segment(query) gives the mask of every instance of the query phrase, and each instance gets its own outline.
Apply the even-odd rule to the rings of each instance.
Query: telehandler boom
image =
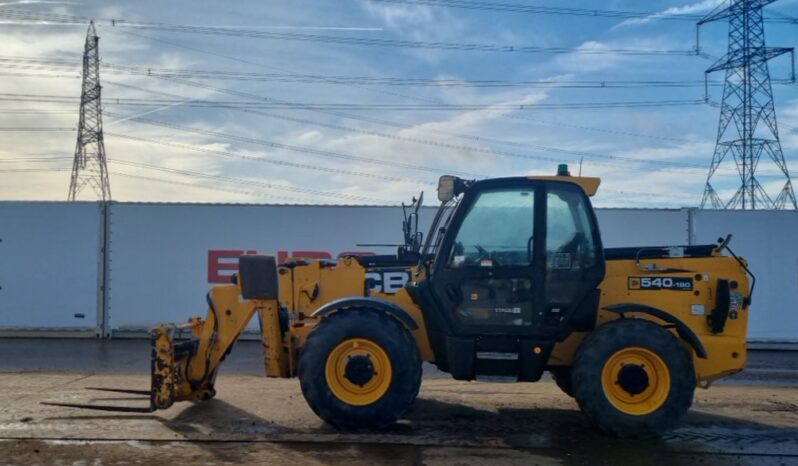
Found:
[[[599,178],[573,177],[560,165],[557,175],[468,181],[449,176],[441,177],[438,189],[440,205],[426,239],[416,230],[420,197],[404,222],[405,244],[394,256],[349,256],[336,261],[291,259],[279,266],[271,255],[243,255],[232,284],[214,287],[209,293],[206,319],[192,317],[184,326],[160,326],[152,331],[152,378],[149,408],[64,404],[60,405],[106,410],[147,411],[169,408],[175,401],[211,399],[220,365],[253,316],[259,315],[267,377],[299,377],[303,395],[316,414],[338,428],[382,427],[399,419],[414,401],[420,388],[422,361],[430,362],[459,380],[499,379],[522,382],[537,382],[546,370],[552,373],[558,386],[577,401],[582,411],[600,430],[622,437],[654,436],[672,428],[691,406],[695,387],[707,388],[714,380],[743,370],[746,359],[746,329],[753,285],[745,262],[727,248],[730,237],[710,245],[604,248],[590,198],[598,191]],[[176,331],[189,330],[192,338],[175,343]]]

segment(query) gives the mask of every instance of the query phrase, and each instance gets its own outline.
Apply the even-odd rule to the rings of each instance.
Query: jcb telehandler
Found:
[[[273,256],[243,255],[233,284],[214,287],[209,293],[207,318],[194,317],[181,327],[161,326],[152,331],[152,390],[137,392],[150,397],[149,408],[120,408],[127,411],[151,411],[168,408],[177,400],[208,400],[215,395],[214,384],[220,365],[252,317],[259,315],[268,377],[298,377],[306,400],[317,415],[338,428],[381,427],[398,420],[415,400],[421,383],[422,361],[430,362],[459,380],[500,379],[523,382],[537,381],[548,370],[562,390],[575,398],[583,412],[603,431],[625,437],[652,436],[672,428],[690,407],[695,389],[743,369],[746,359],[746,329],[752,289],[746,262],[728,250],[728,237],[717,244],[694,246],[603,248],[596,218],[589,199],[598,190],[599,178],[571,177],[563,165],[556,176],[519,177],[469,181],[450,176],[441,177],[437,192],[441,203],[424,242],[416,229],[419,200],[405,223],[406,244],[395,256],[350,256],[337,260],[290,260],[278,267]],[[191,340],[174,343],[175,329],[190,329]],[[66,404],[113,411],[118,407]]]

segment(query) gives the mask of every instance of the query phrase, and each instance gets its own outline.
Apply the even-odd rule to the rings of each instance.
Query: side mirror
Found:
[[[454,198],[455,194],[455,181],[456,177],[449,175],[445,175],[440,177],[438,187],[437,189],[439,201],[444,202],[450,201]]]

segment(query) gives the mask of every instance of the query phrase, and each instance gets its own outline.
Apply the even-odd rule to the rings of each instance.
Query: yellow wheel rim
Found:
[[[343,341],[332,350],[328,356],[325,367],[325,375],[328,386],[333,394],[340,400],[351,405],[361,406],[373,403],[380,399],[389,389],[392,378],[392,370],[390,360],[384,349],[379,345],[371,340],[360,338],[352,338]]]
[[[637,347],[629,347],[620,350],[613,354],[605,364],[602,371],[602,383],[605,394],[609,401],[618,409],[626,414],[633,415],[644,415],[652,413],[662,406],[667,399],[671,385],[670,373],[664,361],[656,354],[648,349]]]

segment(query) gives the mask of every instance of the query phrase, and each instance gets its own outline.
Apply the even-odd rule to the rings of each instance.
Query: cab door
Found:
[[[544,289],[546,304],[542,316],[541,327],[559,333],[561,328],[566,326],[573,331],[586,331],[592,329],[595,324],[600,293],[598,287],[603,279],[605,271],[603,249],[594,213],[587,197],[579,187],[570,183],[555,183],[551,182],[546,184],[545,283]]]
[[[544,232],[536,218],[542,218],[540,189],[531,181],[516,184],[487,187],[463,198],[462,203],[449,226],[451,230],[438,251],[431,280],[433,293],[445,318],[457,335],[519,335],[528,333],[538,320],[544,308],[542,294],[544,263],[541,247],[545,246],[542,241]]]

